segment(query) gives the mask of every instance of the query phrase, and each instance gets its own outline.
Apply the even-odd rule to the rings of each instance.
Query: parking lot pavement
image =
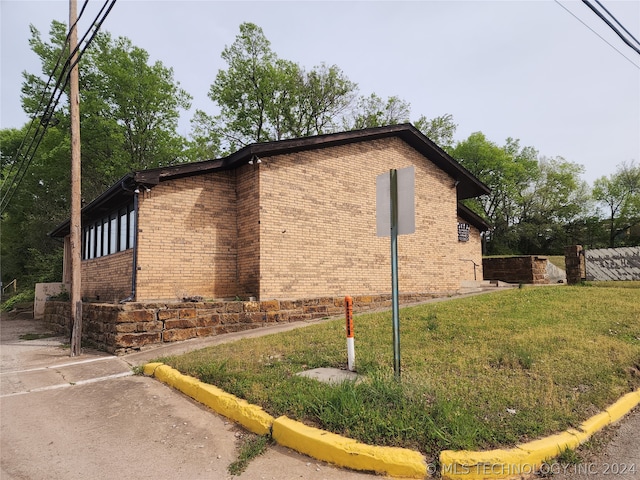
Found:
[[[246,433],[237,426],[178,392],[151,378],[131,375],[130,364],[121,357],[114,357],[101,352],[85,350],[82,356],[70,358],[68,347],[60,348],[68,339],[58,337],[23,340],[20,336],[46,333],[47,327],[41,322],[25,319],[11,319],[3,314],[0,320],[0,474],[1,480],[44,479],[220,479],[262,480],[267,479],[345,479],[349,480],[370,479],[371,475],[343,470],[309,458],[277,445],[269,447],[266,453],[252,461],[240,477],[228,474],[228,466],[237,459],[236,445]]]

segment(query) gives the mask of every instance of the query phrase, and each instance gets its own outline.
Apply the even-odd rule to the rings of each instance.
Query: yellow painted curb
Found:
[[[290,419],[285,416],[281,416],[274,421],[272,435],[275,441],[282,445],[313,457],[339,466],[357,470],[372,471],[397,477],[424,478],[428,472],[425,458],[418,452],[404,448],[372,446],[360,443],[355,440],[321,430]]]
[[[431,473],[422,454],[409,449],[366,445],[355,440],[308,426],[284,416],[275,419],[261,408],[251,404],[214,386],[185,375],[162,363],[149,363],[143,366],[144,375],[153,375],[159,380],[181,391],[220,414],[237,422],[252,432],[262,435],[271,433],[274,440],[282,445],[317,459],[355,470],[371,471],[396,477],[423,478]],[[623,417],[640,403],[640,389],[624,396],[604,411],[583,422],[577,429],[572,429],[541,439],[522,444],[512,449],[499,449],[480,452],[442,450],[440,457],[441,478],[451,480],[498,480],[520,478],[524,475],[533,474],[544,462],[556,457],[566,449],[575,449],[598,431]]]
[[[615,403],[605,410],[611,417],[611,422],[613,423],[617,421],[629,412],[633,408],[640,403],[640,389],[635,391],[627,394]]]
[[[156,368],[164,364],[157,362],[154,363],[148,363],[143,366],[143,371],[144,375],[151,376],[153,376]]]
[[[196,379],[182,374],[178,371],[164,364],[147,364],[144,368],[145,373],[149,370],[159,380],[179,390],[199,402],[209,407],[218,413],[237,422],[251,432],[261,435],[270,434],[274,418],[261,408],[211,385],[203,383]]]
[[[624,396],[604,411],[583,422],[577,429],[570,429],[561,433],[519,445],[515,448],[506,450],[500,449],[480,452],[444,450],[440,455],[441,475],[443,479],[454,480],[462,479],[469,480],[504,479],[517,478],[521,476],[534,473],[544,462],[556,457],[566,449],[574,449],[589,439],[592,435],[606,426],[617,421],[629,412],[640,403],[640,389]]]

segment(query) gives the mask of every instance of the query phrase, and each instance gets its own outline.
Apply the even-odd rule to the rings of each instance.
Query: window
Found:
[[[117,241],[118,237],[117,235],[118,231],[117,226],[117,216],[115,213],[110,215],[110,234],[109,249],[108,254],[112,254],[118,252],[118,246]]]
[[[135,215],[132,209],[132,204],[128,208],[129,223],[128,228],[128,242],[129,248],[132,248],[135,243],[135,231],[136,227],[135,222],[136,220]]]
[[[119,240],[119,251],[123,251],[128,248],[127,243],[128,236],[127,231],[128,222],[127,215],[128,213],[126,208],[119,212],[120,218],[120,223],[119,227],[120,231]]]
[[[102,223],[100,222],[95,226],[96,232],[96,246],[95,257],[99,257],[102,256]]]
[[[108,255],[109,253],[109,221],[108,217],[102,219],[102,229],[103,233],[102,250],[102,255]]]
[[[97,220],[83,229],[83,234],[82,238],[83,242],[82,253],[83,259],[92,259],[122,251],[132,248],[135,242],[135,213],[133,209],[133,203],[129,205]]]
[[[92,259],[95,257],[95,227],[93,224],[90,228],[89,249],[89,258]]]

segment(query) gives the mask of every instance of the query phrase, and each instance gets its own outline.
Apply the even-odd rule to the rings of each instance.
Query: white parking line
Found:
[[[133,371],[129,371],[97,378],[82,380],[72,383],[67,383],[54,385],[43,387],[36,388],[29,390],[20,392],[16,392],[8,394],[0,395],[0,398],[2,398],[20,395],[64,388],[100,382],[112,379],[124,377],[133,375]]]
[[[104,357],[94,358],[61,364],[35,368],[23,370],[9,371],[4,371],[0,372],[0,375],[9,374],[15,374],[46,370],[50,369],[54,369],[77,365],[94,362],[114,359],[118,359],[118,357],[113,356]]]

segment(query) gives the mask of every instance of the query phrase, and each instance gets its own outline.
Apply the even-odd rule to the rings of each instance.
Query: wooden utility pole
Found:
[[[71,357],[81,355],[82,320],[81,277],[82,246],[81,223],[81,167],[80,132],[79,99],[79,78],[76,47],[78,42],[77,27],[77,0],[69,0],[69,50],[71,54],[70,63],[72,67],[69,75],[70,93],[71,156],[71,217],[70,221],[71,285],[71,320],[72,324],[71,343]]]

